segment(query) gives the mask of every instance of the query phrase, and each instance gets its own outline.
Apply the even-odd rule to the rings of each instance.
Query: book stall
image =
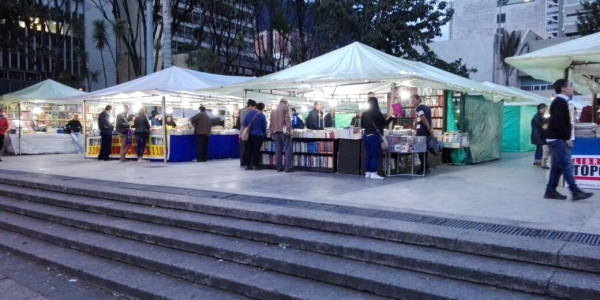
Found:
[[[1,100],[6,109],[6,116],[10,124],[9,147],[10,152],[17,155],[24,154],[46,154],[75,153],[78,149],[76,142],[65,127],[69,121],[73,119],[75,115],[81,116],[83,112],[82,101],[72,101],[64,99],[72,96],[85,94],[85,93],[51,80],[47,80],[21,90],[2,96]]]
[[[416,131],[409,129],[398,129],[386,136],[388,148],[385,153],[386,169],[386,176],[398,176],[402,175],[415,176],[424,176],[424,172],[422,175],[415,175],[415,154],[427,152],[426,137],[424,136],[415,136]]]

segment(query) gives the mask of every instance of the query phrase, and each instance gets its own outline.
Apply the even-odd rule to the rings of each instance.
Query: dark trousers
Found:
[[[536,145],[536,149],[534,158],[534,162],[538,163],[541,162],[543,155],[543,146],[541,143],[540,145]]]
[[[240,140],[239,146],[240,154],[240,166],[244,167],[244,166],[248,165],[248,162],[244,159],[246,159],[245,152],[245,144],[246,142]]]
[[[109,157],[111,153],[112,147],[112,132],[110,131],[101,131],[101,144],[100,153],[98,157],[99,160],[109,160]]]
[[[4,135],[0,135],[0,154],[1,156],[4,144]]]
[[[292,136],[287,135],[282,132],[277,132],[272,135],[273,140],[275,143],[275,164],[278,168],[293,169],[293,151]],[[282,158],[284,154],[285,158],[285,164]]]
[[[377,133],[368,135],[363,138],[365,146],[366,157],[365,162],[365,172],[377,173],[378,170],[379,160],[381,156],[381,141],[379,136]]]
[[[418,155],[421,165],[419,169],[419,173],[422,173],[424,170],[429,169],[429,166],[427,166],[428,160],[427,162],[428,156],[428,151],[426,150],[427,151],[418,153]],[[430,135],[426,134],[417,134],[417,136],[424,136],[428,137]]]
[[[135,135],[136,139],[136,144],[137,144],[136,148],[136,152],[138,159],[143,157],[146,147],[147,142],[149,135],[150,134],[145,134],[141,133],[143,134],[137,134]]]
[[[565,180],[569,186],[569,188],[573,193],[579,190],[575,182],[574,175],[574,169],[571,154],[571,149],[564,140],[557,140],[552,142],[548,142],[547,145],[550,149],[552,160],[549,179],[546,191],[555,191],[559,183],[560,176],[563,175]]]
[[[260,149],[263,143],[263,137],[261,136],[250,135],[248,141],[245,142],[245,156],[244,160],[248,163],[246,166],[259,167],[261,166],[260,159]]]
[[[197,147],[197,161],[200,162],[207,161],[208,159],[208,147],[209,139],[208,135],[204,134],[200,134],[202,135],[196,135]]]

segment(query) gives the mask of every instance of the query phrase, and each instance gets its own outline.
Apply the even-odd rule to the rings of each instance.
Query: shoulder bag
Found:
[[[375,129],[380,139],[381,145],[381,147],[383,151],[387,151],[389,147],[389,145],[387,141],[378,130],[374,122],[372,122],[373,126]]]
[[[253,122],[255,119],[260,113],[259,111],[252,119],[249,125],[246,127],[244,129],[240,134],[240,139],[243,141],[248,141],[250,135],[250,131],[253,124]]]

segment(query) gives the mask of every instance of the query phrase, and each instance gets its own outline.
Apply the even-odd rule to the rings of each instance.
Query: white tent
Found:
[[[508,95],[512,97],[505,100],[505,105],[537,105],[542,103],[550,106],[551,100],[542,96],[535,94],[519,89],[512,87],[508,87],[489,82],[484,82],[483,84],[499,90]]]
[[[502,93],[480,83],[419,63],[392,56],[360,43],[356,42],[349,45],[290,68],[265,76],[238,84],[220,88],[198,89],[199,92],[215,95],[230,95],[243,96],[244,92],[249,92],[248,97],[254,97],[253,92],[277,94],[284,96],[301,96],[311,98],[327,97],[332,98],[342,95],[354,95],[365,94],[370,90],[390,90],[393,84],[405,87],[423,87],[479,94],[498,101],[505,97]]]
[[[600,93],[600,33],[590,35],[546,48],[523,55],[507,58],[505,61],[509,64],[537,79],[543,80],[551,82],[565,77],[565,70],[569,69],[568,74],[569,79],[574,83],[576,90],[582,93]]]
[[[203,99],[204,96],[200,93],[194,92],[194,89],[228,85],[238,83],[252,79],[252,77],[229,76],[206,73],[173,66],[152,74],[124,83],[111,87],[86,94],[77,96],[71,99],[105,101],[115,100],[122,101],[134,98],[139,98],[161,96],[167,96],[183,98],[190,98]]]
[[[46,80],[31,86],[15,92],[3,95],[0,99],[3,102],[21,102],[25,101],[36,102],[42,102],[51,99],[53,103],[73,103],[82,102],[71,98],[88,94],[78,90],[57,82],[50,79]]]

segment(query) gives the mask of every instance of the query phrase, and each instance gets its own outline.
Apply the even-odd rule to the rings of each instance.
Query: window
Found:
[[[497,15],[497,23],[506,23],[506,14],[504,13]]]
[[[520,83],[520,87],[522,90],[529,91],[531,91],[552,90],[553,88],[552,83],[541,80],[533,79],[532,77],[526,76],[528,77],[521,77]]]

